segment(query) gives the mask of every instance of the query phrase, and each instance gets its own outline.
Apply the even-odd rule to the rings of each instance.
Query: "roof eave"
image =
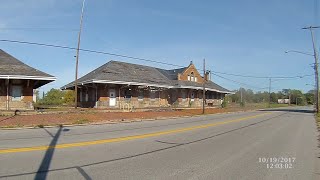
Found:
[[[32,80],[43,80],[50,81],[54,81],[58,78],[51,76],[53,77],[45,76],[33,76],[17,75],[0,75],[0,79],[17,79]]]

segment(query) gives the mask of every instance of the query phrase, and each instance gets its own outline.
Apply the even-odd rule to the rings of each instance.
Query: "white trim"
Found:
[[[50,80],[55,81],[56,79],[56,77],[52,77],[38,76],[32,76],[16,75],[0,75],[0,79],[25,79],[40,80]]]

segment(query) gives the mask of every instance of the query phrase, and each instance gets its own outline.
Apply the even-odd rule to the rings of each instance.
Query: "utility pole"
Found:
[[[311,27],[306,27],[301,29],[306,29],[310,30],[311,34],[312,41],[313,45],[314,54],[315,62],[314,68],[315,72],[315,77],[316,93],[315,91],[316,95],[315,97],[316,103],[316,111],[318,114],[319,110],[319,85],[318,68],[318,55],[316,47],[315,42],[313,31],[313,29],[319,28],[319,26],[309,26]]]
[[[78,35],[78,41],[76,53],[76,61],[75,78],[75,109],[77,109],[78,103],[78,71],[79,57],[79,53],[81,37],[82,28],[83,16],[85,0],[83,0],[81,13],[80,20],[80,27]]]
[[[203,80],[203,99],[202,110],[202,114],[205,114],[205,101],[206,97],[205,96],[205,90],[206,76],[205,63],[205,59],[203,59],[203,75],[204,73]]]
[[[271,78],[269,78],[269,107],[271,107]]]

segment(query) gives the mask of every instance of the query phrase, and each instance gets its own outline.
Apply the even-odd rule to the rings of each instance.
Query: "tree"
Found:
[[[72,105],[75,101],[75,92],[72,90],[65,90],[64,93],[63,99],[65,104]]]
[[[64,102],[63,98],[64,94],[61,90],[57,89],[53,89],[53,87],[51,90],[47,92],[43,98],[39,103],[45,105],[62,105],[63,101]]]
[[[299,90],[297,90],[293,89],[289,91],[290,95],[290,100],[292,104],[305,105],[306,103],[306,98],[304,94]]]
[[[271,103],[277,103],[278,101],[278,95],[276,93],[272,92],[270,95],[270,99]]]
[[[305,96],[307,104],[313,104],[314,102],[314,93],[309,93],[309,92],[305,94]]]

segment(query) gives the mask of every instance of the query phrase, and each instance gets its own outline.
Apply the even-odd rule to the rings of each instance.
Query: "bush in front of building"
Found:
[[[228,104],[226,100],[227,99],[224,99],[221,105],[222,108],[226,108]]]

